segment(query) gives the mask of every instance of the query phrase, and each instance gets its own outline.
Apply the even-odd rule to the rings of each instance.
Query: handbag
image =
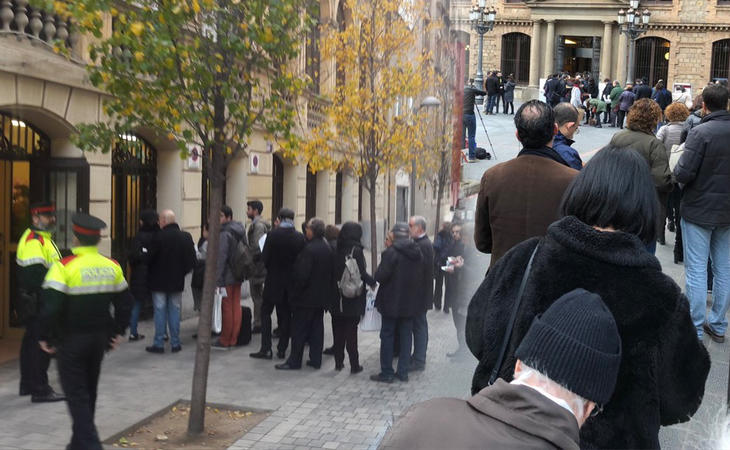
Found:
[[[680,144],[676,144],[672,145],[670,152],[669,161],[669,169],[673,172],[675,168],[685,149],[685,142]]]
[[[359,325],[361,331],[378,331],[381,329],[382,321],[381,315],[376,308],[375,305],[376,296],[378,287],[374,288],[376,289],[367,290],[366,297],[366,311]]]
[[[214,296],[213,314],[212,321],[212,331],[216,333],[221,333],[222,329],[222,300],[223,296],[220,291],[223,288],[216,288]]]
[[[535,255],[539,247],[539,241],[530,257],[517,294],[506,331],[501,346],[499,355],[491,374],[487,385],[492,385],[497,379],[502,366],[509,341],[512,333],[527,281]]]

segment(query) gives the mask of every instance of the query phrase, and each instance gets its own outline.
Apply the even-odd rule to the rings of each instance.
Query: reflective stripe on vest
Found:
[[[76,257],[66,259],[62,262],[55,262],[47,274],[42,286],[45,289],[52,289],[70,295],[104,294],[122,292],[128,287],[121,268],[117,262],[98,253],[97,247],[77,247],[72,250]]]

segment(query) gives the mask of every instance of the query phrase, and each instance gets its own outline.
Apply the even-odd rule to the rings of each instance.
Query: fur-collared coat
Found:
[[[532,238],[514,247],[492,268],[472,299],[469,307],[466,332],[468,346],[479,361],[473,380],[473,394],[485,387],[497,358],[516,294],[528,261],[539,240],[540,246],[535,256],[518,315],[500,372],[500,378],[511,381],[516,360],[514,353],[536,314],[542,313],[560,296],[576,288],[582,288],[600,295],[614,315],[622,340],[622,359],[615,392],[601,414],[588,420],[581,429],[581,446],[585,448],[659,448],[658,435],[660,426],[687,421],[700,405],[710,364],[707,352],[698,339],[690,317],[688,301],[674,281],[662,272],[658,259],[644,250],[644,245],[636,236],[621,232],[600,232],[572,217],[566,217],[552,224],[544,238]]]

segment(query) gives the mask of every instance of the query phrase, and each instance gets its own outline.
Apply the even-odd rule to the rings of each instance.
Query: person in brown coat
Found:
[[[549,225],[559,218],[558,210],[564,192],[578,172],[568,166],[567,162],[552,148],[553,138],[558,133],[552,109],[544,102],[533,100],[522,105],[515,116],[516,134],[523,147],[516,159],[496,165],[483,174],[477,202],[474,239],[477,249],[484,253],[491,253],[490,268],[513,246],[531,237],[544,235]]]
[[[649,165],[661,208],[660,217],[664,217],[666,213],[666,206],[668,194],[672,187],[668,155],[663,142],[654,136],[654,132],[663,115],[661,108],[653,99],[640,99],[635,102],[630,109],[627,118],[627,129],[617,133],[611,138],[610,145],[617,147],[634,149],[644,158]],[[661,244],[665,245],[664,232],[664,222],[660,220],[657,224],[657,236]],[[646,247],[650,253],[655,254],[656,243],[653,242]]]
[[[581,289],[575,289],[561,297],[540,316],[536,317],[516,352],[518,357],[514,370],[514,380],[510,383],[500,379],[468,400],[449,398],[434,399],[413,406],[385,437],[380,449],[458,448],[507,449],[579,449],[579,429],[588,417],[597,412],[610,400],[615,388],[621,357],[621,342],[614,317],[598,295]],[[443,428],[444,417],[448,417],[449,427]]]

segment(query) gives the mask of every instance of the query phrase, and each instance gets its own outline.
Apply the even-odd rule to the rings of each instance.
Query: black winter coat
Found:
[[[427,235],[424,235],[423,237],[415,239],[414,241],[421,250],[422,258],[421,266],[422,270],[421,280],[422,279],[420,296],[424,306],[424,310],[429,310],[433,308],[433,297],[434,261],[434,250],[431,242]]]
[[[674,173],[676,181],[684,185],[681,203],[681,214],[687,221],[704,226],[730,226],[730,152],[727,147],[730,140],[730,114],[726,111],[715,111],[703,117],[700,124],[691,129],[685,142],[685,150],[675,168]]]
[[[488,95],[494,95],[498,94],[499,88],[499,79],[495,76],[490,76],[486,79],[485,83],[486,89]]]
[[[159,232],[159,227],[155,226],[151,227],[141,227],[137,234],[132,241],[131,249],[128,254],[128,260],[131,270],[129,278],[129,289],[136,301],[145,302],[150,300],[151,296],[148,284],[149,278],[149,261],[151,249],[157,233]]]
[[[341,279],[345,269],[345,260],[347,256],[351,254],[357,263],[363,283],[368,286],[375,286],[376,282],[374,278],[367,273],[367,267],[363,252],[363,248],[361,244],[362,232],[362,228],[359,223],[351,222],[346,222],[342,227],[335,243],[335,268],[334,279],[336,283]],[[350,317],[359,317],[365,314],[366,300],[366,289],[364,285],[362,294],[356,298],[347,298],[342,296],[338,289],[331,306],[330,311],[333,316]]]
[[[336,294],[336,283],[334,279],[334,253],[324,238],[314,238],[307,244],[297,257],[294,268],[294,291],[290,298],[292,307],[326,309],[330,307]]]
[[[421,266],[422,254],[417,244],[409,239],[399,239],[382,253],[382,260],[375,273],[375,279],[380,285],[377,293],[375,305],[382,316],[390,318],[410,318],[423,313],[423,301],[420,295],[421,287],[423,283]]]
[[[303,234],[292,227],[285,227],[279,226],[268,233],[262,252],[262,260],[266,268],[266,277],[264,285],[263,300],[275,304],[281,304],[289,301],[289,295],[293,289],[293,273],[295,261],[305,245],[305,239]]]
[[[582,288],[600,295],[615,317],[622,342],[622,360],[614,394],[600,415],[588,419],[581,430],[581,446],[585,448],[659,448],[658,434],[660,426],[687,421],[700,405],[710,364],[707,351],[699,340],[689,314],[688,301],[674,281],[662,272],[658,260],[646,251],[644,245],[636,236],[621,232],[600,232],[572,217],[566,217],[551,225],[536,254],[500,374],[507,381],[511,381],[516,360],[514,353],[536,314],[542,313],[560,296],[576,288]],[[540,238],[532,238],[514,247],[492,268],[469,304],[466,333],[468,346],[479,361],[473,380],[472,392],[477,392],[486,385],[500,348],[515,297],[529,258]]]
[[[652,88],[647,85],[643,84],[635,87],[634,90],[635,96],[635,100],[638,100],[644,98],[651,98],[652,96]]]
[[[153,242],[150,258],[149,277],[149,290],[169,293],[184,291],[185,276],[194,268],[196,261],[194,242],[190,233],[180,230],[179,225],[174,223],[166,226],[157,234]]]

